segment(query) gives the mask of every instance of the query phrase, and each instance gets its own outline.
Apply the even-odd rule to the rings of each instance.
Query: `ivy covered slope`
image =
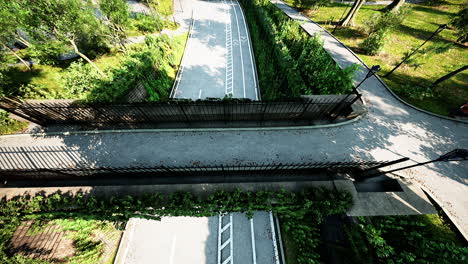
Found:
[[[352,263],[426,263],[443,264],[464,263],[468,263],[468,247],[465,240],[457,237],[457,234],[452,231],[449,224],[444,222],[444,219],[438,215],[420,215],[416,216],[392,216],[358,217],[360,223],[356,226],[352,225],[347,226],[346,231],[354,257]]]
[[[166,196],[157,193],[140,197],[127,196],[122,198],[112,198],[108,199],[78,195],[73,197],[55,194],[48,197],[38,196],[28,199],[23,197],[8,201],[0,201],[0,259],[2,263],[17,263],[18,257],[24,261],[24,257],[7,255],[7,249],[9,240],[22,221],[30,219],[50,220],[54,219],[67,219],[67,226],[79,226],[72,221],[80,222],[87,221],[86,225],[92,225],[99,221],[116,222],[125,221],[132,217],[140,217],[154,219],[159,219],[163,216],[211,216],[226,212],[245,212],[250,217],[255,210],[274,211],[282,220],[284,226],[291,229],[296,244],[301,246],[298,256],[302,263],[317,263],[319,256],[316,250],[320,235],[317,227],[327,215],[344,213],[351,205],[351,196],[347,193],[340,192],[323,189],[310,189],[297,194],[283,191],[279,192],[262,191],[258,192],[226,191],[219,191],[204,198],[196,197],[190,193],[181,192]],[[84,249],[79,256],[86,256],[88,252]],[[96,255],[94,250],[90,255],[95,259]],[[22,263],[34,263],[32,259]],[[86,263],[87,259],[81,258],[82,263]],[[56,220],[61,224],[64,220]]]
[[[267,0],[240,0],[245,12],[249,27],[254,49],[259,78],[259,82],[263,100],[271,100],[296,97],[301,95],[322,94],[343,94],[349,92],[352,87],[352,78],[357,67],[340,68],[323,48],[323,44],[317,36],[310,36],[302,29],[298,23],[290,19],[280,10]]]

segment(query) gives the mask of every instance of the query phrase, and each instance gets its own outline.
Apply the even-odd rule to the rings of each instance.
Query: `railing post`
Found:
[[[181,110],[184,116],[187,123],[189,123],[189,121],[188,116],[187,116],[185,111],[183,107],[183,104],[181,104],[178,102],[176,103],[180,106],[179,107]]]
[[[305,107],[301,114],[296,118],[299,119],[305,114],[305,113],[308,109],[311,104],[312,104],[312,100],[310,98],[307,102]]]

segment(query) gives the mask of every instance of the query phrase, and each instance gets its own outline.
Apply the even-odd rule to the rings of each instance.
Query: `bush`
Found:
[[[288,17],[278,8],[266,0],[240,1],[243,6],[250,29],[258,71],[260,87],[263,100],[274,100],[298,97],[305,94],[332,94],[345,93],[351,91],[353,73],[357,70],[355,66],[342,70],[324,49],[318,36],[310,36],[301,28],[299,24]]]
[[[385,30],[381,30],[374,33],[364,40],[360,45],[365,54],[370,55],[376,55],[380,53],[385,43],[386,32]]]
[[[370,19],[364,22],[364,30],[367,35],[372,35],[372,34],[382,30],[387,31],[400,25],[406,18],[411,10],[412,9],[408,7],[404,6],[396,10],[394,10],[381,13],[374,14]]]
[[[465,263],[468,258],[468,247],[457,244],[452,239],[448,239],[444,230],[425,219],[426,216],[379,216],[381,217],[360,218],[361,222],[358,227],[366,239],[369,246],[378,263],[438,263],[442,264]],[[444,234],[438,234],[438,229]]]
[[[371,18],[364,23],[364,30],[368,37],[360,45],[366,55],[376,55],[381,52],[384,46],[386,41],[385,37],[387,33],[390,29],[394,28],[401,24],[407,17],[411,9],[404,6],[399,9],[373,15]]]
[[[101,85],[101,78],[102,78],[95,68],[88,64],[89,63],[84,63],[82,59],[79,59],[78,61],[71,63],[62,76],[62,80],[64,84],[64,88],[65,92],[64,98],[75,99],[80,99],[85,97],[87,93],[95,89]]]
[[[169,76],[168,72],[173,70],[176,64],[176,51],[180,50],[183,44],[173,40],[166,35],[159,36],[147,36],[145,43],[132,50],[127,54],[119,68],[112,69],[108,74],[109,78],[96,83],[86,96],[86,100],[97,102],[114,102],[121,101],[129,91],[138,85],[143,84],[150,96],[149,101],[158,101],[168,99],[173,82],[173,78]]]
[[[47,42],[40,44],[33,45],[28,48],[29,55],[36,63],[40,64],[51,65],[55,65],[59,64],[59,56],[67,52],[63,45],[61,45],[55,41],[52,40]]]
[[[158,18],[151,16],[143,14],[137,14],[135,18],[136,19],[135,24],[135,25],[139,31],[144,32],[152,33],[163,29],[163,22]]]

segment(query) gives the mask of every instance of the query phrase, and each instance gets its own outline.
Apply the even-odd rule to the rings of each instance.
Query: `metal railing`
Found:
[[[89,104],[73,100],[31,100],[23,101],[19,99],[3,97],[0,101],[0,108],[32,122],[45,126],[52,124],[83,124],[87,125],[100,124],[122,124],[179,122],[180,123],[207,122],[265,121],[302,121],[333,120],[344,112],[343,109],[350,109],[352,105],[361,95],[351,94],[344,95],[313,96],[286,101],[253,101],[242,99],[193,101],[175,100],[164,102],[133,103],[121,104]]]
[[[145,176],[158,177],[164,177],[168,176],[182,179],[188,177],[205,177],[209,176],[224,179],[234,176],[250,177],[265,176],[309,175],[319,171],[328,170],[335,171],[344,170],[350,172],[354,170],[362,172],[382,167],[387,164],[393,164],[396,162],[390,161],[351,161],[349,162],[323,162],[266,164],[252,165],[227,165],[205,166],[183,166],[127,167],[87,167],[87,166],[76,168],[45,168],[23,169],[0,169],[0,180],[4,181],[13,180],[23,180],[27,179],[36,180],[70,179],[91,178],[104,178],[108,177],[113,178],[124,176],[129,176],[136,178]]]

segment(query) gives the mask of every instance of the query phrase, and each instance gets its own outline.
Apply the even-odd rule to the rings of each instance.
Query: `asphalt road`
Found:
[[[242,9],[237,1],[226,1],[193,1],[193,23],[177,81],[173,91],[172,97],[177,98],[203,99],[208,97],[215,98],[222,98],[229,95],[235,98],[249,98],[255,100],[259,100],[256,74],[253,53],[247,26]]]
[[[233,213],[222,216],[204,217],[165,217],[160,221],[135,218],[130,219],[120,246],[115,263],[135,264],[158,263],[177,264],[181,263],[206,264],[234,263],[251,264],[278,264],[277,250],[272,229],[272,223],[273,219],[268,212],[255,212],[254,216],[251,220],[241,213]],[[221,249],[220,245],[227,243],[225,247]],[[222,233],[220,228],[227,226]]]

